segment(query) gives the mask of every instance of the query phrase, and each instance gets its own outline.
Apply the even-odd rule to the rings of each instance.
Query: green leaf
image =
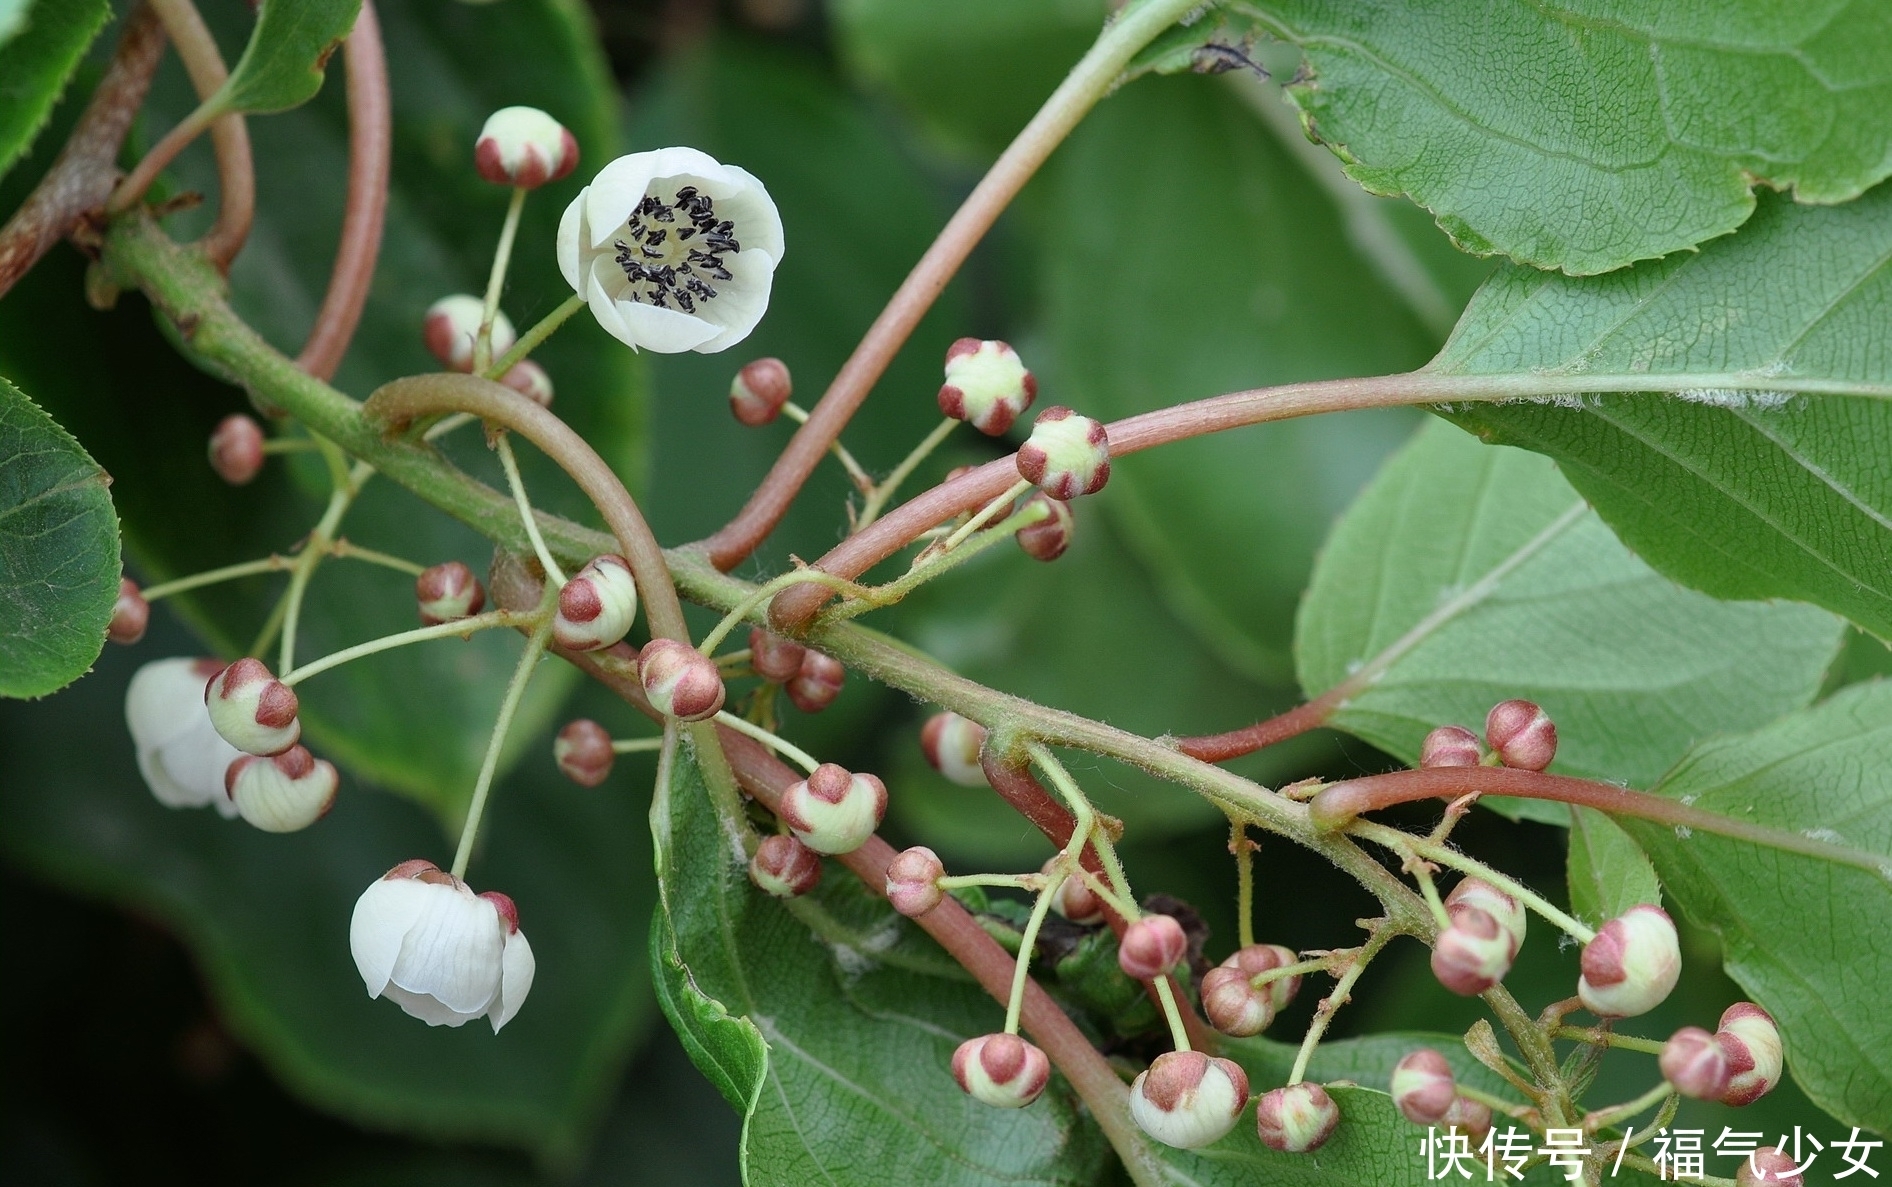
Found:
[[[30,147],[64,90],[85,52],[112,15],[109,0],[38,0],[28,12],[24,0],[0,1],[0,175],[4,175]]]
[[[1407,194],[1427,208],[1466,250],[1576,274],[1592,274],[1690,247],[1738,228],[1755,208],[1755,183],[1791,189],[1802,202],[1839,203],[1855,197],[1892,171],[1892,29],[1878,4],[1845,0],[1784,6],[1764,0],[1701,7],[1580,4],[1553,7],[1516,0],[1478,6],[1439,0],[1336,5],[1318,0],[1242,0],[1306,54],[1306,73],[1292,87],[1311,131],[1335,149],[1354,178],[1374,193]]]
[[[1634,839],[1606,815],[1591,808],[1572,807],[1567,876],[1571,910],[1576,917],[1597,926],[1639,903],[1661,904],[1661,888],[1653,867]]]
[[[320,91],[329,57],[354,26],[362,0],[263,0],[259,7],[256,23],[243,55],[220,90],[206,102],[206,106],[217,111],[269,113],[284,111],[304,104]],[[390,40],[398,58],[403,42]]]
[[[720,824],[695,761],[680,746],[651,805],[661,902],[653,945],[665,1012],[698,1066],[744,1116],[744,1180],[752,1186],[951,1184],[1090,1184],[1101,1170],[1108,1148],[1059,1080],[1028,1110],[993,1110],[960,1092],[949,1071],[951,1054],[961,1040],[998,1029],[1003,1011],[931,942],[837,865],[829,864],[817,892],[789,904],[756,891]]]
[[[1297,623],[1296,644],[1303,686],[1312,696],[1350,680],[1363,686],[1330,721],[1412,764],[1426,732],[1448,722],[1480,729],[1491,705],[1519,696],[1541,704],[1560,728],[1555,771],[1648,787],[1696,741],[1718,732],[1753,728],[1812,700],[1841,641],[1840,622],[1803,605],[1724,602],[1675,586],[1639,561],[1613,537],[1546,459],[1521,451],[1483,446],[1446,424],[1434,422],[1386,466],[1337,526],[1316,569]],[[1554,804],[1541,818],[1568,824],[1568,813]]]
[[[1621,823],[1649,854],[1670,896],[1689,916],[1720,934],[1727,972],[1779,1022],[1793,1076],[1814,1102],[1846,1123],[1892,1133],[1892,1021],[1885,1009],[1892,972],[1892,948],[1887,945],[1887,920],[1892,918],[1892,684],[1877,682],[1847,688],[1828,701],[1742,737],[1710,741],[1697,748],[1654,790],[1695,807],[1846,844],[1888,858],[1880,874],[1704,833],[1687,833],[1628,818]]]
[[[1883,638],[1892,638],[1892,479],[1880,462],[1892,444],[1892,403],[1882,398],[1892,390],[1892,364],[1867,346],[1881,336],[1892,279],[1892,187],[1881,187],[1845,207],[1812,210],[1770,197],[1739,235],[1685,255],[1598,278],[1568,279],[1508,268],[1482,290],[1432,369],[1451,374],[1598,375],[1598,390],[1620,391],[1643,374],[1662,377],[1653,387],[1680,391],[1681,399],[1636,395],[1593,396],[1571,406],[1526,403],[1459,407],[1453,419],[1484,437],[1550,454],[1629,546],[1670,578],[1725,598],[1787,597],[1814,602],[1845,615]],[[1750,387],[1776,376],[1806,392],[1826,383],[1835,395],[1726,390],[1703,373],[1746,376]]]
[[[107,488],[111,480],[71,435],[9,382],[0,377],[0,697],[38,697],[57,691],[87,672],[101,651],[117,597],[120,569],[117,521]]]

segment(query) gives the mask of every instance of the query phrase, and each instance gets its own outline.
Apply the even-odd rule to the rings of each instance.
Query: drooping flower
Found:
[[[186,808],[214,805],[225,817],[237,816],[237,808],[225,792],[226,769],[242,754],[217,733],[205,704],[204,685],[223,668],[219,660],[177,657],[147,663],[135,674],[127,690],[125,711],[141,774],[156,799],[167,807]]]
[[[534,954],[519,928],[518,913],[510,898],[494,891],[476,895],[465,882],[421,859],[400,863],[365,891],[357,903],[350,924],[350,947],[359,972],[371,997],[386,997],[431,1026],[459,1026],[476,1017],[487,1016],[496,1034],[516,1013],[531,988],[535,970]]]
[[[605,166],[566,209],[557,238],[560,269],[573,290],[584,297],[601,326],[631,347],[666,353],[722,351],[746,338],[766,311],[775,268],[783,257],[784,239],[779,213],[760,180],[738,167],[723,164],[694,148],[676,147],[622,156]]]

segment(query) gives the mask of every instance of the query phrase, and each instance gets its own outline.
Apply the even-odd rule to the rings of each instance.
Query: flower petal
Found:
[[[413,992],[430,995],[453,1011],[478,1015],[485,1012],[499,988],[503,944],[502,925],[494,908],[462,886],[417,883],[430,891],[420,914],[406,932],[388,983]]]
[[[719,198],[718,214],[737,223],[739,238],[745,251],[756,250],[766,252],[779,263],[785,252],[784,232],[778,209],[760,180],[739,167],[727,164],[722,169],[741,178],[742,187],[726,197]]]
[[[660,353],[678,353],[695,349],[702,343],[718,335],[721,331],[718,325],[701,317],[629,300],[617,301],[617,310],[629,333],[627,340],[634,345]]]
[[[575,292],[581,291],[582,277],[581,255],[585,205],[590,188],[586,186],[570,203],[562,216],[556,237],[556,250],[558,265],[562,275]]]
[[[224,782],[225,771],[242,753],[216,733],[206,710],[194,726],[155,750],[154,759],[175,787],[182,790],[187,799],[171,805],[196,807],[211,804],[228,803]]]
[[[198,673],[198,660],[188,657],[175,657],[145,664],[136,673],[127,687],[125,709],[126,720],[136,748],[141,752],[161,746],[190,729],[200,716],[207,720],[207,713],[202,711],[207,677]]]
[[[426,908],[433,887],[410,878],[376,879],[357,900],[350,922],[350,949],[370,997],[380,996],[387,986],[407,933]]]
[[[717,324],[717,333],[692,348],[700,353],[715,353],[734,345],[749,336],[768,308],[775,262],[767,253],[759,250],[745,250],[734,256],[725,258],[724,263],[734,277],[733,281],[722,283],[718,298],[703,305],[703,312]]]
[[[487,1013],[496,1034],[516,1014],[529,992],[534,980],[536,965],[532,951],[522,931],[512,931],[506,938],[502,962],[500,989]]]
[[[471,1019],[479,1016],[479,1012],[467,1012],[457,1011],[443,1004],[429,994],[415,992],[390,984],[386,990],[384,996],[400,1005],[406,1013],[433,1026],[459,1027]]]

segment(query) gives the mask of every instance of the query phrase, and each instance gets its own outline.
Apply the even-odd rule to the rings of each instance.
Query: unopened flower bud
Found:
[[[1220,967],[1238,969],[1250,980],[1270,971],[1300,963],[1300,957],[1295,951],[1282,945],[1254,944],[1239,949],[1224,961]],[[1297,995],[1302,983],[1301,974],[1271,979],[1263,987],[1269,995],[1273,1009],[1277,1014],[1288,1007]]]
[[[768,895],[785,899],[798,897],[813,890],[820,880],[822,869],[820,857],[794,836],[775,834],[764,838],[750,862],[749,871],[751,880]]]
[[[882,781],[872,774],[854,774],[835,764],[823,763],[802,780],[790,785],[782,794],[778,813],[802,842],[818,853],[834,855],[849,853],[863,844],[873,833],[885,815],[888,794]]]
[[[1001,1033],[981,1036],[966,1040],[956,1049],[951,1062],[953,1076],[962,1090],[983,1103],[997,1107],[1020,1108],[1031,1104],[1043,1091],[1049,1080],[1050,1064],[1044,1051],[1015,1035]]]
[[[785,691],[796,708],[805,713],[818,713],[828,707],[839,696],[845,681],[845,669],[839,662],[822,653],[810,649],[805,651],[799,671],[785,686]]]
[[[1481,764],[1483,753],[1477,736],[1462,726],[1448,725],[1436,728],[1428,733],[1422,743],[1419,766],[1424,769],[1451,767],[1475,767]]]
[[[1402,1115],[1415,1124],[1434,1126],[1443,1122],[1458,1097],[1454,1073],[1448,1061],[1437,1050],[1422,1048],[1403,1057],[1394,1067],[1390,1081],[1390,1092]]]
[[[725,685],[714,661],[689,644],[677,640],[660,638],[650,641],[640,652],[638,666],[640,682],[653,707],[666,716],[685,721],[700,721],[715,716],[725,702]]]
[[[549,407],[554,397],[554,386],[547,372],[537,363],[529,359],[524,359],[510,367],[501,378],[501,383],[543,407]]]
[[[1200,1148],[1218,1141],[1232,1129],[1247,1105],[1248,1083],[1244,1070],[1231,1060],[1211,1057],[1194,1050],[1166,1052],[1135,1078],[1130,1088],[1130,1112],[1135,1123],[1148,1135],[1169,1146],[1184,1149]]]
[[[579,150],[573,134],[544,111],[528,106],[516,106],[499,109],[487,118],[476,142],[475,165],[480,177],[495,184],[531,189],[567,176],[578,163]]]
[[[775,421],[792,394],[792,377],[786,364],[778,358],[766,357],[752,361],[741,368],[732,381],[729,396],[732,413],[740,423],[750,427],[759,427]]]
[[[484,304],[481,298],[466,294],[455,294],[437,300],[426,312],[423,324],[423,337],[428,350],[449,370],[470,373],[473,367],[474,348],[484,314]],[[501,312],[496,312],[490,335],[491,354],[497,359],[516,343],[516,333],[509,319]]]
[[[945,873],[942,863],[934,851],[924,846],[916,846],[900,852],[888,866],[885,882],[886,895],[897,911],[904,915],[915,918],[930,911],[942,901],[945,892],[936,883]]]
[[[393,999],[407,1013],[433,1026],[458,1026],[483,1014],[497,1033],[518,1011],[534,982],[535,959],[520,927],[518,910],[510,897],[497,892],[473,893],[465,882],[418,858],[399,864],[370,886],[357,901],[350,925],[350,949],[370,996]]]
[[[559,590],[552,637],[559,646],[572,651],[590,651],[612,646],[624,638],[634,621],[637,608],[637,590],[627,562],[619,556],[607,554],[592,559]]]
[[[1542,771],[1550,765],[1556,753],[1557,735],[1555,725],[1538,705],[1528,700],[1515,699],[1499,703],[1488,714],[1486,725],[1486,741],[1505,766],[1525,770]]]
[[[1280,1152],[1303,1153],[1317,1149],[1329,1139],[1340,1119],[1338,1107],[1327,1092],[1319,1085],[1304,1082],[1274,1090],[1262,1096],[1257,1104],[1257,1128],[1261,1141],[1270,1148]]]
[[[1205,973],[1200,984],[1200,997],[1205,1016],[1217,1031],[1235,1037],[1250,1037],[1264,1031],[1272,1022],[1277,1013],[1268,987],[1256,988],[1248,975],[1238,968],[1219,966]]]
[[[208,455],[211,467],[227,484],[241,486],[253,481],[260,472],[265,460],[263,430],[254,418],[240,413],[230,415],[220,421],[209,438]]]
[[[1727,1090],[1719,1097],[1722,1103],[1737,1107],[1746,1105],[1766,1094],[1779,1082],[1783,1071],[1784,1052],[1780,1033],[1770,1014],[1752,1002],[1739,1002],[1728,1008],[1720,1019],[1717,1035],[1729,1057],[1731,1077]]]
[[[1499,921],[1487,912],[1474,907],[1462,906],[1452,918],[1452,925],[1441,931],[1435,942],[1431,963],[1434,974],[1443,986],[1455,993],[1467,996],[1481,994],[1502,980],[1509,971],[1517,950],[1511,935]]]
[[[1017,451],[1016,462],[1020,475],[1052,497],[1065,501],[1101,490],[1110,474],[1109,447],[1104,424],[1059,405],[1039,413],[1028,441]]]
[[[1449,915],[1455,916],[1461,909],[1474,908],[1484,911],[1498,921],[1512,939],[1514,950],[1520,949],[1527,935],[1528,925],[1528,912],[1516,898],[1480,878],[1466,877],[1457,884],[1443,902]]]
[[[268,756],[281,753],[296,744],[300,736],[298,700],[293,690],[276,679],[259,659],[245,657],[223,669],[205,686],[205,702],[213,727],[229,744],[250,755]]]
[[[1166,974],[1182,960],[1187,950],[1187,937],[1177,919],[1165,914],[1149,914],[1128,925],[1120,940],[1118,956],[1120,967],[1125,974],[1135,980],[1149,980]]]
[[[1704,1100],[1719,1099],[1727,1090],[1733,1076],[1728,1053],[1718,1038],[1698,1026],[1679,1029],[1665,1043],[1658,1060],[1663,1075],[1673,1089],[1682,1096]]]
[[[264,832],[292,833],[308,826],[326,814],[333,805],[339,782],[336,768],[327,761],[314,758],[307,749],[298,744],[271,758],[244,754],[232,762],[225,774],[226,793],[243,819]]]
[[[757,675],[770,682],[782,684],[799,675],[806,650],[802,644],[759,627],[753,627],[749,635],[750,666]]]
[[[1465,1135],[1474,1150],[1480,1146],[1491,1128],[1493,1113],[1488,1105],[1461,1095],[1452,1104],[1442,1121],[1444,1127]]]
[[[945,381],[938,394],[939,407],[946,416],[967,422],[989,436],[1003,435],[1030,405],[1036,394],[1036,381],[1013,348],[1002,341],[968,338],[957,339],[946,352]]]
[[[137,643],[144,635],[148,625],[150,609],[137,584],[128,578],[121,577],[120,588],[106,632],[109,641],[127,645]]]
[[[1018,529],[1015,533],[1015,539],[1023,551],[1033,559],[1045,562],[1055,560],[1065,552],[1072,541],[1074,530],[1074,511],[1069,503],[1039,491],[1033,493],[1022,506],[1021,510],[1040,505],[1048,508],[1048,514],[1037,522]]]
[[[553,750],[556,765],[562,774],[579,786],[591,788],[599,785],[610,775],[616,755],[610,734],[596,722],[588,719],[577,719],[564,726],[556,737]]]
[[[419,616],[422,623],[429,625],[441,624],[478,614],[485,604],[485,592],[470,568],[459,561],[450,561],[427,568],[416,578],[415,587]]]
[[[1087,925],[1103,920],[1105,913],[1104,903],[1081,877],[1066,877],[1052,894],[1051,909],[1062,917],[1074,923]],[[1055,855],[1044,863],[1041,872],[1050,875],[1060,866],[1060,857]]]
[[[1665,1000],[1678,981],[1681,964],[1678,935],[1670,916],[1659,907],[1642,903],[1605,924],[1583,950],[1580,962],[1579,996],[1585,1007],[1602,1018],[1633,1017],[1647,1012]]]
[[[924,724],[921,735],[921,747],[928,763],[955,784],[971,787],[988,786],[979,758],[987,736],[985,727],[955,713],[943,712],[930,717]]]
[[[1777,1147],[1767,1147],[1753,1151],[1741,1164],[1735,1176],[1736,1187],[1803,1187],[1805,1179],[1799,1164],[1791,1157]]]
[[[545,574],[537,558],[529,554],[519,554],[501,548],[495,550],[487,575],[486,587],[496,608],[514,612],[532,611],[542,603],[545,587]]]

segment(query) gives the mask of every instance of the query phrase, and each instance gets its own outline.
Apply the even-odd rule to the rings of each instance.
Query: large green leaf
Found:
[[[1461,406],[1454,418],[1483,437],[1549,453],[1628,545],[1673,579],[1725,598],[1792,597],[1832,608],[1882,637],[1892,637],[1892,481],[1881,461],[1892,444],[1892,402],[1861,395],[1730,392],[1702,375],[1744,375],[1763,385],[1777,375],[1783,383],[1882,397],[1892,388],[1892,367],[1878,348],[1892,295],[1892,187],[1881,187],[1845,207],[1815,210],[1768,198],[1741,234],[1686,255],[1597,278],[1571,279],[1508,268],[1482,291],[1432,369],[1452,374],[1599,379],[1598,390],[1619,391],[1642,375],[1661,377],[1650,385],[1683,396],[1607,395],[1575,402]]]
[[[1336,527],[1318,564],[1297,624],[1296,643],[1303,685],[1312,696],[1351,679],[1365,684],[1334,716],[1331,722],[1413,763],[1426,731],[1449,722],[1481,728],[1488,708],[1505,698],[1524,697],[1542,704],[1560,729],[1555,771],[1648,787],[1695,742],[1719,732],[1753,728],[1812,700],[1841,641],[1841,626],[1831,615],[1801,605],[1723,602],[1671,584],[1625,550],[1546,460],[1519,450],[1483,446],[1448,425],[1435,421],[1383,470]],[[1545,818],[1567,824],[1568,813],[1554,804]]]
[[[1336,149],[1355,179],[1375,193],[1406,193],[1433,212],[1465,249],[1577,274],[1591,274],[1684,249],[1736,229],[1754,209],[1756,182],[1792,188],[1801,201],[1833,204],[1853,198],[1892,171],[1892,23],[1875,0],[1833,0],[1787,5],[1762,0],[1706,5],[1632,5],[1609,0],[1578,0],[1553,6],[1516,0],[1470,5],[1450,0],[1380,0],[1339,6],[1322,0],[1240,0],[1306,53],[1306,73],[1292,86],[1311,131]]]
[[[948,1067],[959,1041],[998,1029],[1002,1010],[930,941],[838,866],[830,864],[818,892],[790,906],[755,889],[728,845],[695,762],[681,747],[658,786],[652,808],[661,904],[652,947],[666,1013],[698,1065],[743,1115],[745,1180],[752,1186],[947,1184],[1090,1184],[1099,1173],[1108,1148],[1059,1080],[1028,1110],[993,1110],[959,1090]]]
[[[120,571],[117,523],[105,473],[70,434],[4,378],[0,380],[0,697],[37,697],[59,690],[86,672],[100,653],[117,595]]]
[[[1672,900],[1722,937],[1727,970],[1780,1024],[1793,1074],[1814,1102],[1848,1123],[1892,1134],[1892,1019],[1886,1015],[1886,986],[1892,982],[1892,950],[1886,943],[1892,912],[1892,684],[1876,682],[1846,688],[1830,700],[1743,737],[1711,741],[1697,748],[1654,790],[1695,807],[1835,841],[1888,858],[1879,874],[1729,839],[1625,819],[1624,826],[1650,855]]]
[[[39,0],[29,8],[22,2],[9,13],[7,3],[0,3],[0,175],[4,175],[28,149],[50,114],[88,47],[112,15],[109,0]]]
[[[263,113],[279,112],[304,104],[321,89],[328,58],[353,27],[362,0],[263,0],[246,50],[220,90],[207,103],[218,110]]]

